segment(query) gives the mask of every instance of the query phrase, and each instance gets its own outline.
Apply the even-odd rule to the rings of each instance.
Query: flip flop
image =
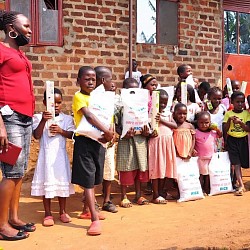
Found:
[[[17,230],[22,230],[26,232],[34,232],[36,229],[36,227],[34,223],[27,223],[24,225],[18,225],[12,224],[9,220],[9,224],[12,225],[10,226]]]
[[[132,204],[129,199],[125,198],[121,201],[120,205],[121,207],[128,208],[132,207]]]
[[[92,236],[99,235],[101,234],[101,224],[99,220],[95,221],[93,221],[90,226],[87,232],[89,236],[90,235]]]
[[[68,223],[72,221],[71,217],[66,213],[64,213],[60,215],[60,220],[64,223]]]
[[[19,230],[19,232],[14,236],[8,236],[2,233],[0,233],[0,235],[2,238],[0,240],[13,241],[15,241],[25,239],[29,237],[29,234],[26,234],[23,230]]]
[[[157,204],[167,204],[167,200],[165,199],[161,196],[157,197],[157,198],[152,200],[152,203]]]
[[[137,200],[133,200],[134,203],[138,205],[148,205],[149,204],[149,200],[145,199],[147,198],[141,197]]]
[[[106,202],[103,204],[102,210],[109,212],[115,213],[119,211],[117,210],[116,206],[110,201]]]
[[[235,193],[236,196],[243,196],[245,189],[244,187],[239,187],[239,188]]]
[[[78,218],[81,219],[91,219],[91,213],[89,212],[83,212],[85,213],[81,213]],[[98,212],[98,216],[99,220],[104,220],[106,217],[100,212]]]
[[[45,218],[44,216],[43,222],[43,226],[47,227],[52,226],[54,225],[54,221],[53,216],[46,216]]]

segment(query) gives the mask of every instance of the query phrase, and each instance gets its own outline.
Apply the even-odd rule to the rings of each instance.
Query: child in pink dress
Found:
[[[175,105],[174,110],[173,117],[177,124],[177,129],[174,129],[173,137],[176,150],[176,155],[181,158],[184,159],[190,159],[192,155],[194,149],[195,141],[195,131],[194,127],[191,123],[187,122],[186,123],[187,113],[187,107],[184,103],[179,103]]]
[[[156,119],[159,125],[158,127],[158,131],[154,130],[148,142],[148,154],[149,174],[149,178],[152,179],[153,198],[152,202],[156,204],[166,204],[167,202],[163,193],[164,186],[166,177],[171,178],[176,178],[176,172],[175,174],[176,164],[176,153],[172,135],[173,134],[172,129],[177,128],[177,124],[172,118],[170,114],[167,116],[163,115],[164,109],[166,108],[168,101],[168,93],[164,90],[160,89],[159,113],[157,114]]]
[[[203,111],[198,114],[197,119],[197,123],[198,129],[196,129],[195,140],[195,146],[194,155],[199,157],[198,158],[198,163],[200,175],[200,180],[202,188],[204,193],[209,194],[210,192],[210,187],[209,174],[208,167],[211,160],[213,154],[216,150],[216,138],[218,138],[222,137],[222,133],[220,129],[216,126],[211,128],[211,120],[210,115],[207,111]]]

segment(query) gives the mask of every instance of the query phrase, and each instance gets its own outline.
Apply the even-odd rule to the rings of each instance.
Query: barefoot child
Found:
[[[66,138],[71,139],[75,128],[72,117],[61,112],[62,106],[62,92],[56,88],[54,89],[55,103],[55,123],[48,127],[46,123],[48,120],[52,118],[52,114],[48,111],[44,111],[43,114],[35,114],[33,120],[33,134],[36,139],[40,139],[40,149],[31,188],[31,195],[36,196],[43,196],[43,203],[45,211],[45,216],[43,220],[43,226],[54,226],[54,220],[51,211],[51,198],[58,197],[60,212],[60,220],[65,223],[72,221],[70,217],[66,212],[66,197],[74,193],[73,185],[71,183],[70,165],[66,150]],[[43,103],[46,107],[46,92],[45,90]],[[48,131],[54,135],[49,137]]]
[[[119,176],[120,183],[121,189],[121,207],[127,208],[132,206],[132,204],[128,198],[126,192],[127,186],[131,185],[135,185],[135,197],[134,201],[139,205],[144,205],[149,203],[148,200],[141,196],[141,182],[148,182],[149,178],[148,177],[147,149],[147,137],[149,134],[149,130],[146,125],[142,129],[141,134],[135,135],[135,131],[134,128],[130,128],[130,129],[124,137],[118,141],[117,152],[116,165]],[[138,83],[135,79],[131,78],[126,78],[123,83],[123,88],[138,88]],[[122,130],[122,112],[121,110],[120,115],[117,119],[116,129],[118,134],[121,134]]]
[[[75,138],[72,169],[72,183],[82,186],[84,189],[86,204],[89,208],[91,215],[91,219],[92,223],[87,231],[89,235],[97,235],[101,234],[101,226],[97,212],[95,209],[95,199],[94,186],[102,183],[103,177],[103,170],[105,153],[105,149],[99,142],[95,141],[88,137],[76,134],[74,138]],[[88,122],[104,133],[102,138],[99,139],[104,143],[113,140],[114,132],[106,128],[99,120],[96,116],[91,113],[88,107],[89,105],[90,94],[94,89],[96,85],[96,74],[93,68],[86,66],[82,66],[78,72],[77,83],[80,87],[80,91],[76,92],[73,99],[73,105],[72,105],[76,127],[78,127],[83,116],[85,116]]]
[[[195,153],[194,151],[195,156],[198,156],[198,163],[200,175],[200,180],[202,189],[205,194],[209,194],[210,192],[210,185],[208,167],[211,160],[213,154],[216,150],[215,146],[216,144],[216,138],[220,138],[222,137],[222,133],[220,129],[216,126],[215,126],[211,128],[211,123],[210,114],[206,111],[201,111],[197,116],[197,123],[198,129],[196,129],[195,138]]]
[[[244,110],[245,104],[245,95],[241,92],[234,92],[231,97],[231,102],[233,106],[233,110],[227,111],[224,118],[223,125],[223,129],[226,134],[227,132],[226,143],[226,147],[228,151],[230,160],[232,167],[232,172],[235,172],[236,177],[238,184],[238,189],[235,194],[239,196],[242,196],[244,192],[244,186],[243,182],[242,177],[241,167],[245,168],[249,168],[249,163],[248,140],[248,132],[250,132],[250,115],[248,111]]]
[[[173,135],[172,129],[177,129],[177,124],[172,118],[170,114],[168,116],[164,116],[163,112],[167,106],[168,100],[168,95],[166,91],[162,89],[159,89],[160,94],[159,107],[159,112],[156,117],[156,119],[159,125],[158,132],[154,130],[148,143],[148,152],[149,174],[149,178],[152,179],[153,197],[152,202],[156,204],[167,204],[166,196],[163,191],[165,183],[166,177],[171,178],[176,178],[175,170],[176,168],[176,153],[172,133]]]
[[[176,151],[177,156],[183,159],[187,159],[191,158],[194,149],[195,141],[195,131],[194,127],[191,123],[187,122],[186,123],[187,111],[187,106],[181,103],[179,103],[175,105],[173,116],[174,119],[177,124],[177,129],[174,129],[174,131],[173,135]]]

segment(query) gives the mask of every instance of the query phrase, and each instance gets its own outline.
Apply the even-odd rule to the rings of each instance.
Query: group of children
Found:
[[[118,173],[121,190],[121,207],[131,207],[132,203],[128,198],[126,192],[127,186],[135,185],[135,197],[133,202],[139,205],[149,204],[149,200],[142,196],[142,183],[147,182],[152,188],[152,202],[156,204],[166,204],[169,195],[165,188],[166,180],[173,180],[173,186],[177,177],[177,157],[187,161],[194,156],[198,156],[198,161],[201,185],[204,193],[209,194],[210,188],[208,170],[209,163],[214,152],[226,149],[229,153],[232,169],[232,179],[235,186],[237,195],[243,195],[244,187],[242,180],[241,167],[248,167],[248,137],[250,116],[245,106],[245,97],[243,93],[236,90],[237,81],[231,83],[234,92],[230,98],[218,87],[210,88],[209,83],[204,82],[199,85],[197,80],[193,78],[194,86],[187,84],[187,101],[186,105],[181,102],[181,82],[185,81],[192,72],[190,65],[180,65],[177,70],[180,80],[176,87],[171,112],[166,111],[169,99],[168,93],[163,89],[158,89],[157,78],[149,74],[140,76],[141,88],[148,90],[149,94],[148,106],[149,114],[152,108],[152,94],[155,90],[159,91],[159,112],[155,118],[158,124],[158,130],[151,130],[150,124],[142,127],[139,134],[132,126],[123,138],[118,138],[122,130],[123,109],[119,105],[115,112],[115,123],[116,131],[111,127],[107,129],[89,109],[90,94],[93,90],[104,91],[115,91],[115,86],[112,80],[112,72],[105,67],[95,67],[84,66],[79,69],[77,81],[80,90],[76,92],[73,98],[73,117],[62,113],[62,92],[55,88],[55,116],[54,125],[48,126],[47,121],[53,117],[49,112],[45,111],[34,116],[33,133],[35,138],[40,140],[40,150],[31,189],[31,194],[37,196],[43,196],[45,215],[43,222],[44,226],[54,226],[54,219],[50,209],[51,198],[58,197],[60,209],[60,220],[65,223],[72,221],[65,209],[67,197],[74,192],[72,184],[77,184],[84,188],[84,207],[80,218],[92,220],[91,224],[88,230],[89,235],[101,235],[101,225],[99,220],[106,218],[97,210],[94,186],[103,183],[104,200],[102,209],[111,212],[117,212],[117,207],[111,202],[111,183],[115,175],[115,166]],[[79,124],[83,116],[94,126],[103,132],[98,142],[80,134],[73,134],[75,129]],[[74,136],[74,146],[72,170],[72,179],[70,173],[70,167],[66,149],[66,139]],[[123,83],[123,89],[139,88],[139,82],[133,78],[126,78]],[[46,107],[46,91],[44,97],[44,104]],[[117,147],[116,158],[114,155],[116,143]],[[106,142],[107,150],[102,146]]]

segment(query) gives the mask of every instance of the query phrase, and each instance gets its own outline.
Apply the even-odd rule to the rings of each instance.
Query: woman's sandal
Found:
[[[13,241],[25,239],[29,237],[29,233],[28,235],[25,231],[22,230],[18,230],[20,231],[14,236],[8,236],[2,233],[0,233],[0,236],[3,238],[0,238],[0,240]]]
[[[12,225],[10,226],[17,230],[23,230],[25,232],[34,232],[36,229],[36,227],[34,223],[27,223],[24,225],[18,225],[12,224],[9,220],[9,224]]]
[[[130,200],[126,198],[125,198],[121,201],[120,205],[121,207],[128,208],[132,207],[132,204]]]
[[[140,198],[136,200],[136,199],[132,201],[136,204],[139,205],[148,205],[149,204],[149,200],[145,199],[147,198],[141,197]]]
[[[157,198],[152,200],[152,203],[157,204],[167,204],[167,200],[165,199],[161,196],[157,197]]]

